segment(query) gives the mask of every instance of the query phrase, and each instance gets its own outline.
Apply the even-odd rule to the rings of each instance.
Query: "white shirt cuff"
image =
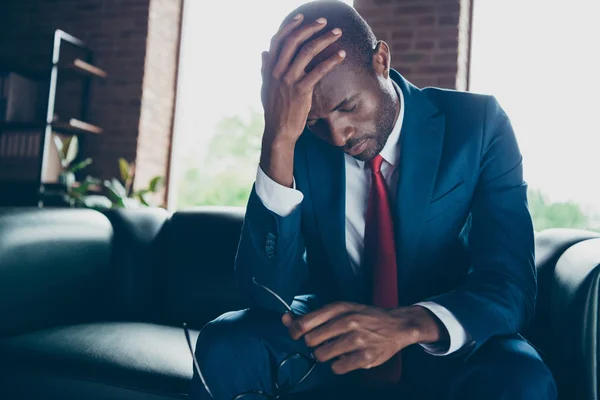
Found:
[[[422,302],[415,304],[424,307],[434,314],[442,323],[448,331],[450,341],[449,346],[432,343],[428,344],[419,344],[429,353],[438,356],[445,356],[453,353],[460,349],[470,341],[469,335],[461,324],[449,310],[442,306],[434,302]]]
[[[255,186],[256,193],[266,208],[282,217],[290,215],[303,200],[303,193],[295,189],[295,180],[293,180],[293,189],[279,184],[271,179],[259,166],[258,168]]]

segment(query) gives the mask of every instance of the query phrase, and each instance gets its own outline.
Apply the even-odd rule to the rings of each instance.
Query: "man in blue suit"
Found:
[[[418,399],[554,399],[557,395],[552,375],[533,348],[518,333],[533,317],[536,294],[533,230],[522,173],[522,158],[509,119],[493,97],[432,88],[419,90],[390,67],[391,55],[387,43],[376,40],[371,29],[354,9],[337,1],[303,4],[285,20],[263,57],[263,103],[265,110],[265,129],[258,175],[249,200],[236,262],[236,278],[253,303],[251,309],[224,314],[204,327],[197,342],[196,355],[202,373],[195,373],[191,395],[201,399],[268,398],[288,391],[300,392],[328,385],[384,386],[418,395]]]

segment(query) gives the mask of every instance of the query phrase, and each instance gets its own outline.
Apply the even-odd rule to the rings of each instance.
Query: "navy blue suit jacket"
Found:
[[[494,335],[517,333],[533,316],[537,288],[534,261],[534,233],[526,197],[527,187],[522,175],[522,158],[508,117],[493,97],[434,88],[418,89],[392,70],[391,76],[403,91],[405,112],[400,138],[399,183],[394,217],[398,273],[399,305],[407,305],[426,300],[434,301],[452,312],[478,346]],[[305,131],[297,142],[294,163],[294,175],[297,189],[303,192],[304,200],[289,216],[281,217],[264,207],[253,188],[248,204],[236,261],[236,278],[257,307],[284,312],[281,306],[251,282],[252,277],[274,290],[290,303],[297,294],[315,293],[325,302],[340,300],[365,303],[368,296],[368,283],[364,273],[357,275],[351,269],[345,242],[345,164],[344,153]]]

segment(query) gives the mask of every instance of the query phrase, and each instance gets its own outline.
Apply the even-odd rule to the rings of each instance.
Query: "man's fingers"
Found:
[[[276,59],[280,49],[283,40],[295,29],[300,25],[303,18],[303,14],[298,14],[287,24],[280,28],[280,30],[273,36],[271,40],[269,52],[272,56],[272,60]]]
[[[261,55],[262,59],[261,73],[263,80],[267,77],[266,70],[267,72],[267,66],[269,62],[269,54],[267,51],[263,51]]]
[[[308,74],[300,81],[300,85],[306,90],[312,90],[317,83],[326,75],[338,65],[343,61],[346,56],[346,50],[340,50],[326,60],[322,62],[318,65]]]
[[[289,312],[286,312],[282,317],[282,321],[285,326],[289,328],[291,325],[293,321],[293,319]]]
[[[343,374],[360,369],[368,369],[377,366],[374,353],[370,349],[362,350],[348,353],[333,362],[331,366],[333,372],[338,375]]]
[[[356,319],[358,315],[351,313],[349,314],[343,314],[315,328],[304,335],[304,339],[307,346],[314,348],[331,339],[357,330],[361,327]]]
[[[354,310],[355,306],[351,303],[338,302],[330,304],[320,309],[304,315],[295,320],[290,327],[290,333],[292,337],[297,340],[306,333],[311,331],[315,328],[336,317],[349,311]]]
[[[305,69],[316,56],[332,44],[341,38],[342,32],[340,28],[335,28],[328,33],[316,39],[304,44],[286,73],[286,77],[289,76],[293,81],[297,81],[305,75]]]
[[[323,29],[326,25],[327,21],[323,18],[319,18],[313,23],[303,27],[291,33],[283,39],[283,43],[277,56],[277,60],[273,68],[272,74],[277,80],[287,71],[294,56],[301,45],[316,33]]]
[[[366,344],[364,340],[358,332],[350,332],[337,337],[329,342],[325,343],[314,350],[313,353],[316,359],[321,362],[326,362],[332,359],[348,353],[352,353],[364,348]]]

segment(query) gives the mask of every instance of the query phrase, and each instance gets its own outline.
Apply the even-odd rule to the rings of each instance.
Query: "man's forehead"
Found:
[[[334,106],[352,94],[355,86],[359,77],[348,68],[340,65],[323,78],[315,87],[313,94],[313,101],[317,102],[319,106]]]

